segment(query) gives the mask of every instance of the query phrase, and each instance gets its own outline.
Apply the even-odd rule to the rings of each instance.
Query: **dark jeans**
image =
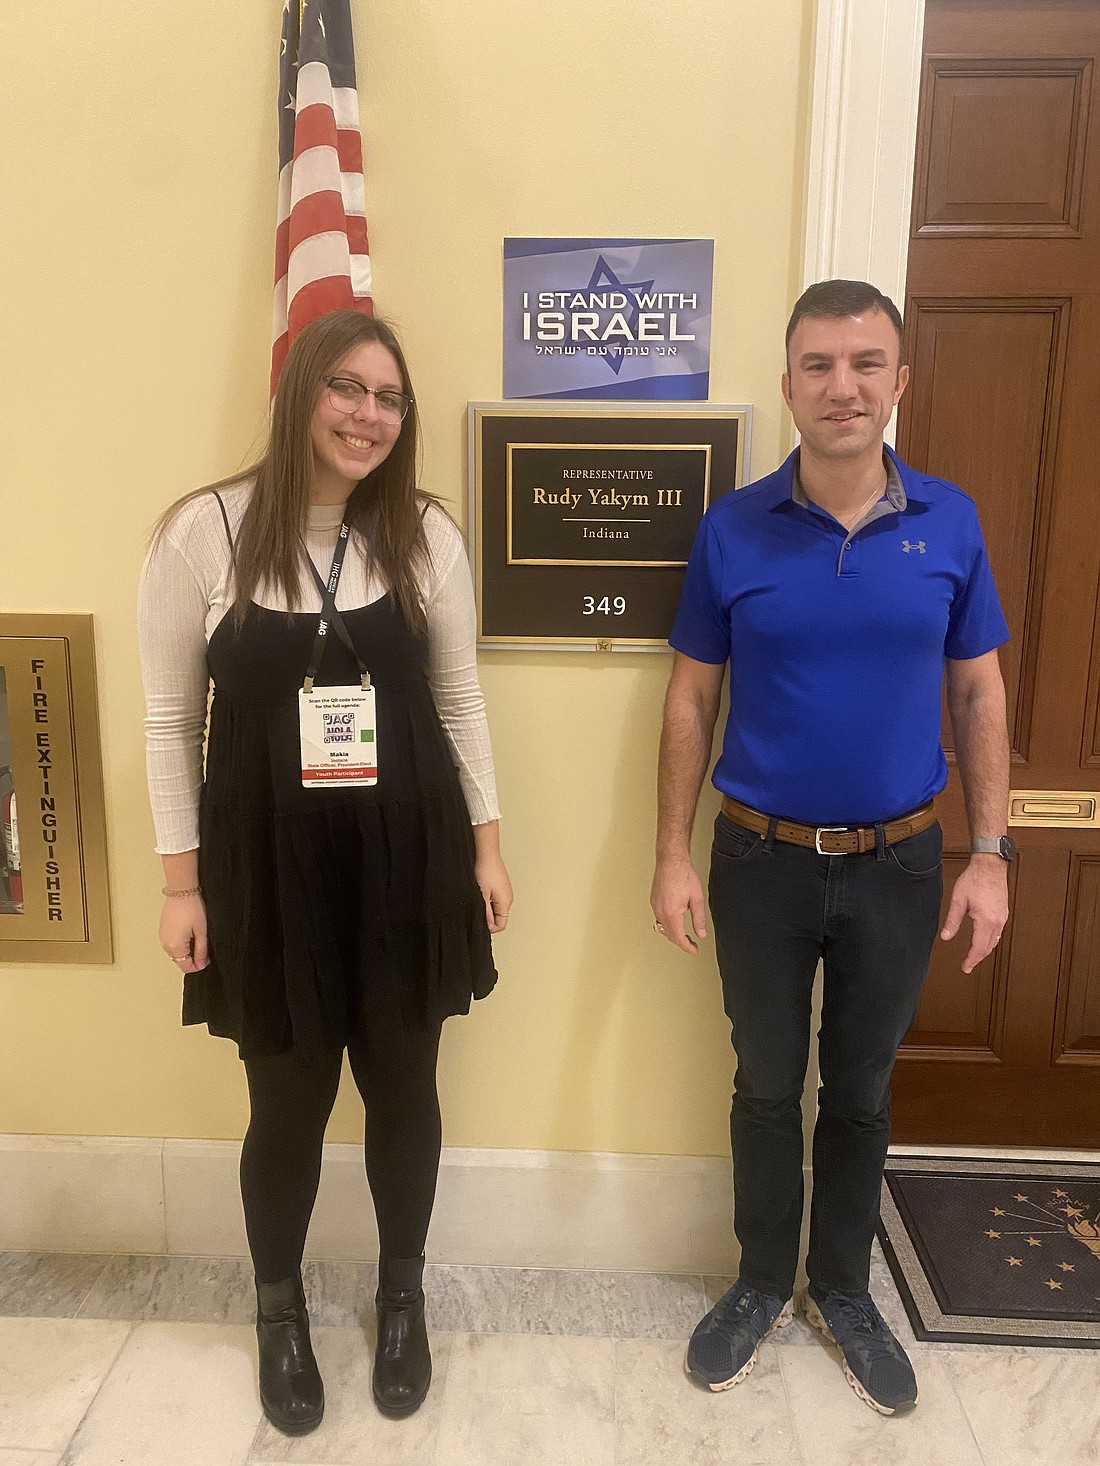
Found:
[[[942,836],[939,824],[889,847],[859,855],[830,856],[755,834],[720,814],[716,822],[710,878],[710,899],[723,991],[737,1062],[730,1128],[734,1167],[734,1228],[741,1247],[741,1279],[766,1293],[787,1299],[794,1289],[803,1205],[803,1144],[801,1100],[808,1060],[812,988],[819,958],[824,962],[824,996],[819,1041],[820,1086],[813,1142],[813,1187],[807,1272],[816,1289],[865,1292],[889,1133],[889,1082],[898,1047],[912,1024],[938,927],[942,887]]]

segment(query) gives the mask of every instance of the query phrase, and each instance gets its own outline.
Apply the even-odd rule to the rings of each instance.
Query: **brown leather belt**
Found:
[[[837,855],[864,853],[875,850],[875,825],[815,827],[780,819],[775,824],[774,837],[779,840],[815,850],[818,854]],[[934,804],[930,802],[911,813],[883,825],[885,844],[890,845],[929,828],[937,820]],[[771,821],[768,816],[725,795],[722,802],[722,811],[731,821],[762,835],[767,835]]]

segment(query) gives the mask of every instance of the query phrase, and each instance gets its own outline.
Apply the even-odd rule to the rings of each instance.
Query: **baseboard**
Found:
[[[720,1158],[514,1150],[445,1148],[428,1248],[431,1261],[458,1264],[728,1275],[735,1268],[736,1250],[731,1231],[731,1164]],[[17,1135],[0,1135],[0,1250],[233,1256],[247,1254],[238,1183],[239,1143],[231,1141]],[[377,1254],[377,1236],[358,1145],[326,1145],[321,1185],[307,1247],[310,1257],[371,1261]],[[949,1154],[961,1148],[898,1145],[894,1152]],[[1051,1151],[999,1151],[995,1154],[1051,1159]]]
[[[429,1260],[457,1264],[722,1274],[733,1268],[730,1163],[718,1158],[454,1148],[444,1151],[428,1249]],[[0,1250],[244,1256],[246,1248],[238,1185],[239,1143],[226,1141],[0,1135]],[[376,1232],[359,1146],[326,1145],[321,1186],[306,1251],[313,1257],[370,1260],[378,1254]]]

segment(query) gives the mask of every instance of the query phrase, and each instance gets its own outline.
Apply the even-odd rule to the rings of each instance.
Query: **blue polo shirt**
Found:
[[[670,644],[696,661],[730,665],[730,710],[713,782],[721,792],[766,813],[814,825],[870,823],[892,819],[926,802],[943,788],[948,773],[940,741],[944,661],[977,658],[1004,643],[1009,634],[992,576],[974,502],[956,486],[907,467],[887,448],[888,496],[851,532],[803,496],[797,482],[797,450],[774,474],[719,499],[706,513],[694,543]]]

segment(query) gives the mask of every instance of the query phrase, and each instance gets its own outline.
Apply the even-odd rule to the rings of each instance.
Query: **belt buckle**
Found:
[[[828,833],[850,833],[851,826],[834,826],[832,827],[817,827],[815,831],[815,853],[829,857],[841,856],[849,852],[839,851],[833,852],[823,850],[821,846],[821,836]]]

